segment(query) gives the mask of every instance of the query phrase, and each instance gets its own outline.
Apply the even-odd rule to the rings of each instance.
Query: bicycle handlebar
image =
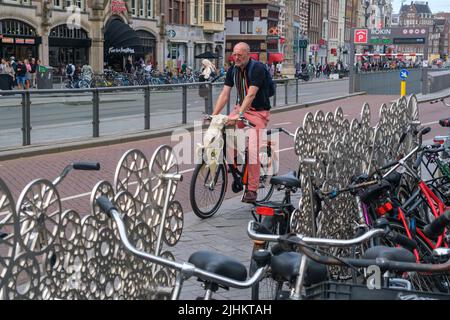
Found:
[[[68,173],[72,170],[89,170],[89,171],[93,170],[97,171],[100,170],[100,163],[96,162],[97,163],[89,162],[75,162],[65,167],[59,176],[53,180],[52,184],[56,187],[58,185],[64,180]]]
[[[311,245],[316,245],[334,247],[347,247],[355,245],[360,244],[378,235],[383,235],[387,232],[383,229],[373,229],[362,235],[356,238],[347,240],[337,239],[328,239],[307,237],[303,235],[297,234],[289,234],[290,237],[295,237],[302,241],[306,244]],[[254,232],[259,228],[259,224],[255,221],[250,221],[247,229],[247,233],[251,239],[260,241],[277,242],[287,235],[282,236],[269,234],[262,234]]]
[[[258,234],[254,232],[255,221],[250,221],[248,225],[247,232],[250,238],[255,240],[284,243],[297,246],[302,253],[312,260],[319,263],[329,265],[346,266],[351,265],[355,267],[359,267],[366,268],[375,265],[381,268],[389,270],[396,270],[402,272],[412,271],[423,272],[439,272],[450,271],[450,258],[447,262],[440,264],[425,264],[401,262],[392,261],[385,258],[369,259],[362,259],[338,258],[324,256],[317,254],[307,247],[313,245],[317,245],[335,247],[349,247],[364,242],[377,235],[385,235],[390,233],[382,229],[373,229],[354,239],[347,240],[331,239],[310,238],[302,235],[296,234],[276,235]]]
[[[249,121],[245,118],[244,117],[241,117],[235,121],[240,121],[244,123],[246,126],[251,127],[256,127],[256,125]],[[206,115],[205,114],[204,119],[209,121],[212,120],[213,115]]]
[[[100,206],[101,210],[108,214],[108,216],[114,220],[118,229],[120,237],[120,240],[127,250],[136,256],[157,264],[179,271],[184,275],[184,280],[194,276],[206,281],[210,281],[227,287],[240,288],[242,289],[251,287],[263,277],[268,266],[266,265],[259,268],[252,277],[245,281],[238,281],[213,273],[200,269],[189,263],[179,263],[148,253],[139,250],[131,244],[128,238],[125,225],[117,209],[111,201],[106,196],[101,196],[95,202]],[[178,298],[180,287],[178,290],[174,290],[174,293],[172,299]]]

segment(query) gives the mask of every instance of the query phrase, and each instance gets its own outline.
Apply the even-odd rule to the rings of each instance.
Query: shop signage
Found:
[[[368,40],[368,30],[366,29],[357,29],[355,30],[354,39],[354,43],[357,44],[367,44]]]
[[[299,40],[299,48],[307,48],[308,46],[308,40]]]
[[[371,31],[371,35],[390,35],[392,34],[392,30],[390,29],[372,29]]]
[[[175,30],[170,30],[166,32],[168,33],[166,34],[170,37],[168,38],[174,38],[176,37],[176,33]]]
[[[112,0],[111,3],[111,10],[113,14],[120,14],[127,11],[126,4],[124,1],[118,0]]]
[[[14,38],[9,38],[3,37],[2,39],[2,43],[10,43],[10,44],[14,43]]]
[[[135,50],[131,48],[122,48],[124,47],[118,48],[110,47],[108,51],[110,54],[113,53],[117,53],[130,54],[134,54],[135,52]]]

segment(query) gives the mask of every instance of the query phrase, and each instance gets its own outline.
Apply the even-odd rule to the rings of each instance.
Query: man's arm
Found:
[[[220,114],[225,105],[228,103],[230,96],[231,91],[231,87],[226,85],[224,85],[224,87],[221,93],[218,98],[215,106],[214,111],[212,115],[216,115]]]

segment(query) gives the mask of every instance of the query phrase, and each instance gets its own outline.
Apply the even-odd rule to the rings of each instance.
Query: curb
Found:
[[[100,138],[90,138],[84,141],[77,141],[63,142],[56,145],[49,143],[44,145],[26,146],[20,146],[0,151],[0,161],[12,160],[20,158],[36,156],[47,154],[57,153],[97,147],[106,146],[130,142],[161,137],[168,136],[176,129],[183,129],[192,132],[195,126],[191,125],[182,125],[151,131],[143,131],[126,135],[102,137]],[[326,103],[366,94],[365,92],[361,92],[332,98],[315,101],[303,104],[277,107],[271,110],[271,113],[279,113],[298,109],[302,109]]]

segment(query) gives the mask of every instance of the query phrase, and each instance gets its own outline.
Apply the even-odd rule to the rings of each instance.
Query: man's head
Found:
[[[236,44],[233,50],[233,56],[235,61],[235,65],[238,67],[243,68],[248,64],[250,57],[250,48],[248,44],[243,42],[239,42],[241,43]]]

